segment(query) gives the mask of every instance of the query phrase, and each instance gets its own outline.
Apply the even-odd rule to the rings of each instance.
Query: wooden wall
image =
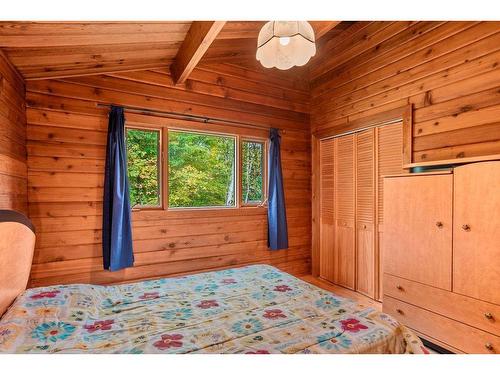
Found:
[[[375,118],[379,114],[410,103],[414,106],[413,162],[423,162],[495,154],[500,154],[500,22],[357,22],[337,37],[328,41],[310,66],[311,82],[311,125],[314,133],[320,132],[324,133],[365,117]]]
[[[295,274],[309,273],[311,238],[310,215],[310,159],[309,98],[307,82],[289,80],[278,74],[265,75],[230,64],[212,64],[198,67],[184,85],[174,87],[167,69],[62,79],[28,81],[27,88],[29,213],[37,228],[37,242],[30,286],[78,282],[102,284],[186,273],[253,263],[269,263]],[[282,153],[290,242],[290,250],[270,252],[267,248],[267,217],[265,208],[216,209],[212,210],[145,210],[133,213],[135,267],[116,272],[102,271],[101,226],[103,174],[107,124],[107,108],[96,107],[98,103],[111,103],[157,110],[189,113],[282,128]],[[154,126],[165,124],[165,118],[128,113],[126,117],[129,123],[145,123]],[[266,135],[268,131],[226,128],[227,130]],[[203,124],[195,123],[194,127],[203,128]]]
[[[26,154],[26,126],[25,103],[25,89],[23,80],[10,65],[8,61],[0,51],[0,209],[13,209],[21,212],[27,214],[27,177]]]

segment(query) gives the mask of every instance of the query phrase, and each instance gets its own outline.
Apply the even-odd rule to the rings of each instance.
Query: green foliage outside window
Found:
[[[264,144],[260,142],[242,141],[242,199],[243,203],[261,203],[263,200],[263,182]]]
[[[126,134],[128,171],[130,191],[130,202],[132,207],[137,205],[142,206],[160,206],[159,181],[159,132],[152,130],[143,130],[128,128]]]
[[[168,182],[168,197],[169,207],[178,208],[187,207],[236,207],[236,189],[237,185],[236,164],[236,137],[177,131],[169,131],[168,148]],[[126,137],[131,206],[161,206],[160,181],[160,131],[140,129],[127,128]],[[265,142],[241,140],[241,204],[261,203],[264,199],[263,183]]]
[[[169,197],[169,207],[199,207],[222,206],[235,206],[235,188],[236,184],[235,167],[235,138],[233,137],[175,131],[169,131],[168,150],[168,175]]]

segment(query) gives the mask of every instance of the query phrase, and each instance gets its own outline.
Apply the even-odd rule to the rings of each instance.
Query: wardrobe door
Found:
[[[375,178],[374,174],[375,168],[374,162],[375,158],[374,153],[375,128],[358,133],[356,136],[356,250],[356,290],[374,299],[376,278],[375,271],[375,219],[374,215],[375,203]]]
[[[420,175],[414,176],[385,178],[384,185],[384,272],[396,276],[446,290],[451,290],[452,252],[452,216],[453,176],[448,174],[426,176]]]
[[[319,234],[320,242],[320,277],[330,281],[334,281],[333,275],[334,259],[334,211],[334,138],[328,140],[320,141],[319,149],[320,169],[320,230]]]
[[[382,265],[383,261],[384,203],[383,199],[384,181],[383,176],[408,173],[408,170],[403,169],[403,160],[402,123],[398,123],[380,127],[375,130],[376,156],[376,174],[377,178],[376,187],[376,226],[375,230],[376,240],[376,274],[378,281],[378,291],[375,298],[381,300],[383,293],[382,281],[383,269]]]
[[[334,179],[335,193],[335,211],[336,215],[335,226],[334,276],[334,282],[348,288],[354,289],[355,285],[355,234],[354,230],[355,202],[355,137],[354,135],[347,135],[335,139],[335,175]]]
[[[484,162],[457,167],[454,171],[454,223],[453,246],[453,288],[455,292],[500,305],[500,162]]]

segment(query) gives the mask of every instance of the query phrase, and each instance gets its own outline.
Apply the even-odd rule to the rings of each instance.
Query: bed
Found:
[[[13,211],[0,210],[0,353],[235,353],[256,354],[279,353],[421,353],[426,351],[419,339],[410,331],[388,315],[325,291],[268,265],[258,265],[120,285],[104,286],[85,284],[59,285],[36,288],[26,290],[35,244],[35,229],[26,217]]]
[[[279,353],[422,353],[424,349],[419,339],[393,318],[370,307],[363,307],[351,300],[339,297],[267,265],[250,266],[175,278],[169,278],[115,286],[103,286],[80,284],[55,286],[30,289],[20,295],[0,320],[0,352],[11,353],[235,353],[256,354]]]

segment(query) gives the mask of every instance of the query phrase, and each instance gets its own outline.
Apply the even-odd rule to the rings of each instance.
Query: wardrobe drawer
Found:
[[[500,306],[457,294],[452,292],[414,282],[387,274],[384,274],[384,294],[426,309],[444,316],[467,324],[486,331],[495,335],[500,336]]]
[[[427,336],[448,344],[448,345],[466,353],[489,354],[500,353],[500,337],[485,332],[456,321],[387,296],[384,296],[383,311],[399,320],[403,324],[414,330]]]

